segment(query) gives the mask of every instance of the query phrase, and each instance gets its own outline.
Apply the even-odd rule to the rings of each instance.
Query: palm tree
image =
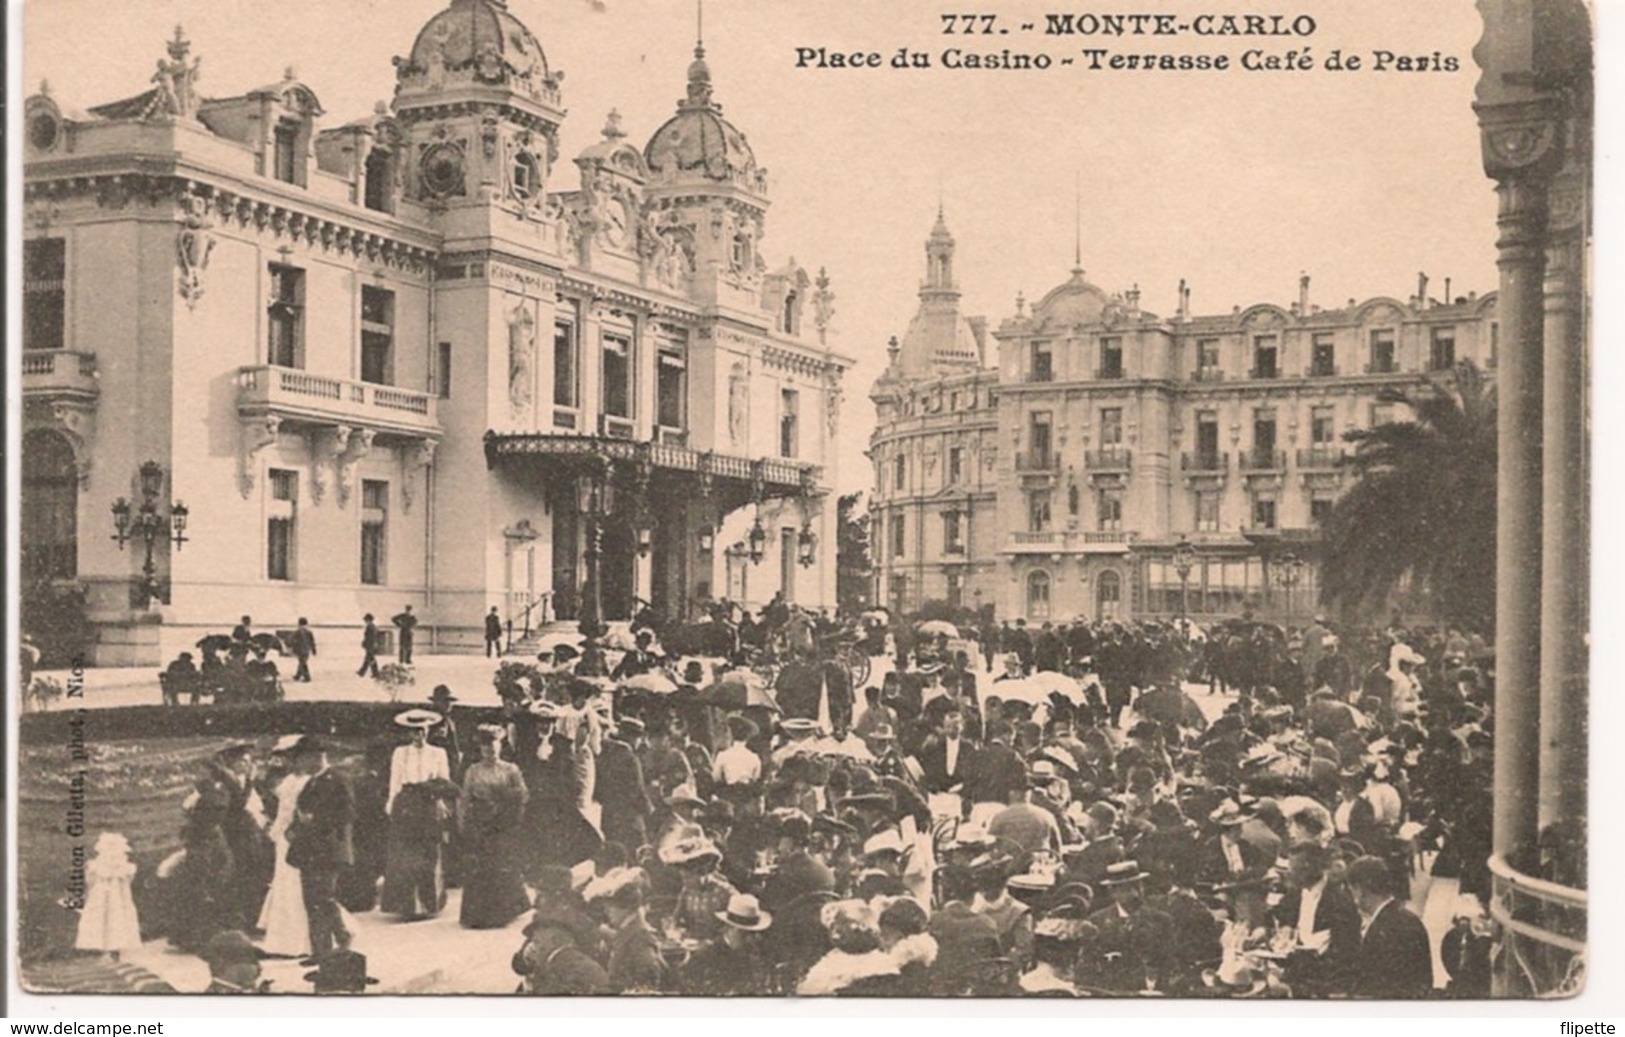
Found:
[[[1405,584],[1423,597],[1433,615],[1467,629],[1489,634],[1494,629],[1496,544],[1497,436],[1494,386],[1477,367],[1464,361],[1448,376],[1408,389],[1382,391],[1380,401],[1408,406],[1414,418],[1346,432],[1344,438],[1356,446],[1349,463],[1356,481],[1324,522],[1326,551],[1322,574],[1322,598],[1344,612],[1373,609]]]

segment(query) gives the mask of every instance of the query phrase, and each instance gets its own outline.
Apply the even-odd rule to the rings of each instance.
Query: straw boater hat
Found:
[[[393,719],[396,724],[404,727],[428,729],[442,722],[444,718],[441,714],[433,711],[419,708],[413,708],[398,714]]]
[[[722,857],[721,852],[698,825],[685,825],[674,830],[663,840],[657,851],[657,857],[663,863],[669,865],[682,865],[708,859],[719,862]]]
[[[796,735],[810,735],[818,730],[818,724],[816,720],[808,718],[792,717],[782,721],[780,726],[787,734]]]
[[[293,751],[302,737],[299,733],[280,736],[270,749],[271,755],[285,755]]]
[[[1099,884],[1106,887],[1113,887],[1127,885],[1140,882],[1150,876],[1139,867],[1138,861],[1128,860],[1109,865],[1105,877],[1101,879]]]
[[[766,930],[772,923],[772,915],[762,910],[757,897],[747,894],[735,893],[729,897],[726,909],[715,913],[715,917],[734,928],[754,932]]]

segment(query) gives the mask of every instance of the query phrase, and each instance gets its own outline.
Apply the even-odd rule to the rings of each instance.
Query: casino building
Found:
[[[870,452],[875,470],[872,516],[877,601],[906,613],[931,600],[992,612],[1001,619],[1217,618],[1251,609],[1262,618],[1301,623],[1315,612],[1320,519],[1346,487],[1344,432],[1395,417],[1378,393],[1449,375],[1463,359],[1493,371],[1497,361],[1496,293],[1456,295],[1422,275],[1408,298],[1380,297],[1327,308],[1314,304],[1307,275],[1289,306],[1261,303],[1212,316],[1191,311],[1192,288],[1181,282],[1171,317],[1144,309],[1139,286],[1112,294],[1087,280],[1080,259],[1066,279],[1030,306],[1018,296],[1013,313],[996,325],[960,313],[954,241],[941,211],[929,235],[918,311],[902,338],[891,340],[889,367],[870,391],[878,415]]]
[[[197,93],[198,61],[178,28],[148,91],[78,111],[42,88],[25,102],[22,580],[33,592],[82,594],[94,664],[153,664],[249,613],[259,629],[290,628],[299,615],[330,631],[413,605],[437,651],[477,650],[488,609],[531,628],[590,614],[624,620],[641,601],[675,617],[724,594],[758,606],[776,593],[811,606],[835,605],[834,444],[847,359],[828,345],[834,295],[824,270],[768,261],[761,248],[771,193],[764,169],[716,99],[702,44],[675,112],[640,145],[613,111],[568,178],[559,160],[563,76],[503,0],[450,0],[395,62],[394,100],[348,121],[327,118],[315,88],[292,75],[229,98]]]

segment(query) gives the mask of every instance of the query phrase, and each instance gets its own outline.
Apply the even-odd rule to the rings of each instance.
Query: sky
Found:
[[[1141,10],[1173,14],[1181,25],[1214,7],[1195,0],[1160,0],[1108,9],[1008,0],[957,6],[992,12],[1007,35],[944,35],[940,4],[908,0],[705,0],[704,35],[717,98],[770,174],[772,205],[762,246],[771,269],[791,256],[812,271],[827,266],[837,298],[831,345],[858,360],[847,379],[837,488],[866,489],[873,475],[863,453],[874,422],[867,390],[885,366],[885,342],[906,329],[924,270],[923,245],[940,201],[955,239],[964,312],[998,322],[1012,314],[1018,291],[1032,301],[1067,278],[1077,246],[1089,279],[1111,292],[1140,286],[1145,309],[1169,315],[1184,277],[1197,314],[1296,299],[1299,272],[1312,275],[1311,301],[1329,307],[1376,295],[1410,296],[1422,270],[1440,293],[1448,276],[1454,295],[1494,290],[1495,197],[1480,164],[1471,51],[1481,27],[1472,0],[1298,0],[1281,12],[1315,19],[1313,36],[1281,38],[1043,36],[1044,14]],[[445,0],[280,0],[276,5],[219,0],[35,0],[24,9],[25,92],[47,78],[60,104],[83,108],[143,91],[176,23],[183,24],[203,65],[200,93],[223,97],[278,80],[289,64],[321,100],[329,127],[363,115],[394,90],[393,56],[408,53],[418,30]],[[632,139],[645,142],[682,97],[696,30],[695,4],[681,0],[509,0],[509,9],[536,33],[553,68],[565,71],[562,155],[566,160],[597,141],[607,112],[616,107]],[[1306,47],[1318,66],[1335,50],[1365,58],[1361,71],[1166,72],[1087,70],[1083,47],[1131,53],[1283,55]],[[931,70],[795,68],[798,47],[892,55],[904,46],[931,56]],[[1078,61],[1049,71],[947,70],[939,62],[948,47],[979,53],[1010,50]],[[1457,59],[1458,72],[1369,70],[1376,50]],[[567,160],[556,168],[553,189],[574,189],[576,172]]]

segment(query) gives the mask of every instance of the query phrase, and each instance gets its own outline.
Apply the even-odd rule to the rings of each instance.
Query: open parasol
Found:
[[[264,652],[274,651],[281,655],[284,650],[281,640],[277,635],[265,632],[252,635],[249,639],[249,643],[254,649]]]
[[[632,690],[637,690],[655,694],[669,694],[677,690],[677,685],[665,672],[651,671],[633,677],[623,682],[623,687]]]
[[[940,620],[932,620],[920,624],[917,629],[919,633],[929,636],[944,636],[950,638],[960,638],[959,629],[951,623]]]
[[[196,647],[202,651],[227,651],[234,642],[230,636],[222,634],[211,634],[205,636],[196,643]]]
[[[1182,727],[1205,732],[1209,722],[1199,706],[1183,689],[1175,687],[1162,687],[1149,690],[1141,694],[1135,704],[1135,710],[1141,717],[1155,721],[1166,727]]]
[[[751,670],[736,670],[728,673],[699,693],[700,701],[725,709],[742,709],[750,707],[764,707],[775,712],[781,711],[777,701],[762,679]]]

